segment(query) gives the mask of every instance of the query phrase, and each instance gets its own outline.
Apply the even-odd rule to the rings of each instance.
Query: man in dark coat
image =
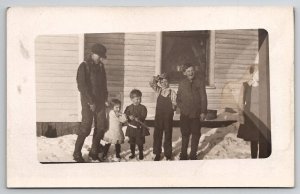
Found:
[[[180,126],[182,137],[182,145],[180,157],[181,160],[188,160],[187,152],[189,141],[190,136],[192,135],[191,142],[190,160],[197,160],[197,152],[199,141],[201,134],[201,123],[205,118],[207,111],[207,96],[205,88],[205,83],[198,78],[195,77],[195,73],[194,68],[191,64],[185,64],[182,68],[183,73],[186,78],[180,82],[178,89],[177,98],[177,104],[180,109]]]
[[[92,146],[89,155],[93,160],[101,160],[98,156],[100,144],[100,141],[103,137],[105,132],[106,126],[106,107],[108,94],[107,90],[107,86],[106,73],[104,67],[104,62],[106,58],[106,48],[101,44],[94,44],[91,50],[91,54],[87,56],[86,60],[81,63],[78,69],[77,74],[77,84],[79,92],[80,92],[82,109],[82,121],[78,132],[78,136],[75,145],[75,149],[73,155],[75,161],[80,162],[84,162],[81,151],[83,145],[86,137],[90,134],[93,120],[94,120],[94,126],[95,126],[93,135]]]

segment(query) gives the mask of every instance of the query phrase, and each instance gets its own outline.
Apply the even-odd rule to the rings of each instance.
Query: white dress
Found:
[[[126,117],[123,113],[122,115],[118,117],[112,109],[109,113],[109,128],[107,132],[105,134],[103,140],[109,143],[114,144],[120,144],[124,143],[124,138],[125,140],[124,134],[122,130],[122,123],[126,122]]]

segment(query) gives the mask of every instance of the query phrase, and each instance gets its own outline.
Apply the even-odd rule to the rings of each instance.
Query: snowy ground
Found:
[[[236,137],[237,131],[237,124],[233,124],[226,127],[216,128],[202,128],[202,134],[198,148],[198,159],[227,159],[250,158],[250,144]],[[67,135],[55,138],[38,137],[37,145],[38,151],[38,158],[40,162],[74,162],[72,155],[77,135]],[[173,160],[179,160],[179,157],[181,145],[181,136],[179,128],[173,128],[173,135],[172,143],[173,151]],[[152,153],[153,149],[152,147],[153,141],[153,128],[150,129],[150,136],[146,136],[146,143],[144,147],[144,161],[148,161],[153,160],[154,157]],[[137,158],[129,159],[130,152],[129,145],[126,138],[124,145],[122,143],[121,156],[121,162],[134,161],[139,161]],[[91,145],[92,137],[92,133],[86,140],[82,150],[83,157],[87,162],[91,162],[88,156],[88,153]],[[107,162],[112,162],[116,161],[114,149],[114,146],[111,146],[107,159]],[[162,160],[165,160],[162,152]],[[138,150],[136,150],[136,154],[138,154]]]

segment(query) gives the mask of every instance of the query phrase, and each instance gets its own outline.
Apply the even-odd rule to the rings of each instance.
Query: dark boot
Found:
[[[81,153],[75,153],[73,154],[73,158],[76,162],[80,163],[84,163],[85,162],[83,158]]]
[[[200,135],[194,134],[192,135],[191,144],[191,149],[190,156],[190,160],[197,160],[197,153],[200,137]]]
[[[256,159],[258,154],[258,141],[251,141],[251,157],[252,159]]]
[[[188,159],[187,154],[187,150],[189,142],[189,136],[182,136],[182,144],[180,156],[180,160],[186,160]]]
[[[89,153],[89,155],[88,153],[89,157],[93,160],[96,160],[101,161],[99,157],[98,156],[98,152],[92,149]]]
[[[111,145],[112,144],[105,144],[105,146],[103,146],[103,158],[105,158],[107,156],[109,149]]]
[[[161,157],[160,154],[157,154],[154,159],[154,161],[159,161]]]
[[[132,159],[135,157],[135,146],[136,148],[135,144],[130,144],[131,156],[130,154],[129,158]]]
[[[120,154],[121,150],[121,145],[119,144],[115,144],[116,155],[117,156],[115,157],[120,159],[121,158]]]
[[[75,145],[74,154],[76,155],[80,154],[81,156],[81,151],[86,137],[85,136],[80,134],[81,135],[78,135]]]
[[[143,150],[143,145],[139,145],[138,147],[139,151],[139,159],[142,160],[144,159]]]

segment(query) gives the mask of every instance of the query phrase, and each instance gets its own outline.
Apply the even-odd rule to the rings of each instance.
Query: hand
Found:
[[[206,116],[204,113],[201,113],[200,116],[200,121],[204,121]]]
[[[177,106],[173,104],[172,107],[175,112],[177,108]]]
[[[108,106],[110,105],[108,101],[105,102],[106,107],[110,107]]]
[[[139,122],[139,119],[135,117],[134,120],[138,122]]]
[[[96,108],[96,105],[94,104],[89,104],[90,108],[92,112],[95,112]]]
[[[134,120],[136,118],[132,115],[130,115],[129,118],[130,120]]]

